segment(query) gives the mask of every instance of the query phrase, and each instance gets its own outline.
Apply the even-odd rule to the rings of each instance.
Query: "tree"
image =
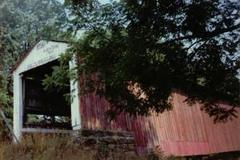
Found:
[[[199,102],[203,105],[203,109],[217,120],[223,120],[235,116],[235,108],[239,107],[240,97],[239,70],[240,18],[240,4],[238,1],[224,0],[160,0],[122,0],[119,2],[114,1],[103,5],[95,0],[84,1],[70,0],[64,0],[72,14],[71,28],[74,33],[79,33],[80,30],[84,30],[84,34],[75,42],[73,42],[71,52],[79,53],[81,59],[81,63],[79,69],[80,74],[84,74],[86,82],[85,92],[92,92],[88,89],[94,87],[99,95],[104,95],[111,104],[113,113],[126,112],[132,115],[146,115],[152,110],[159,112],[164,112],[172,107],[169,98],[173,90],[179,90],[188,96],[187,101],[191,103]],[[220,101],[225,101],[233,107],[231,108],[222,108],[216,104]],[[91,76],[86,76],[97,73],[97,80],[92,81]]]
[[[62,39],[67,37],[63,34],[62,34],[65,30],[65,25],[67,21],[67,15],[65,11],[65,7],[60,3],[56,0],[2,0],[0,3],[0,69],[0,108],[4,109],[5,112],[8,118],[12,120],[12,86],[11,71],[12,67],[16,61],[21,55],[21,53],[25,51],[34,45],[38,41],[42,39]]]

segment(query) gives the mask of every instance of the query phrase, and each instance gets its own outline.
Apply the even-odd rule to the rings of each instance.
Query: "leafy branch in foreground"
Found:
[[[150,111],[163,112],[172,107],[169,99],[173,90],[179,90],[188,96],[187,102],[191,103],[200,102],[203,106],[202,108],[217,121],[226,119],[235,116],[236,107],[239,107],[240,101],[239,69],[240,25],[239,21],[240,7],[239,3],[228,0],[224,1],[220,0],[209,1],[205,0],[201,1],[188,0],[154,1],[147,0],[114,2],[102,5],[97,0],[83,1],[77,1],[65,0],[72,15],[71,26],[70,30],[77,34],[81,30],[86,31],[79,40],[72,45],[72,51],[79,54],[81,61],[79,68],[80,74],[91,75],[98,73],[95,79],[96,83],[85,83],[92,85],[105,86],[103,87],[97,87],[97,93],[105,96],[112,105],[111,109],[113,113],[126,112],[132,115],[147,115]],[[221,107],[218,102],[225,102],[232,106],[231,108]],[[86,76],[84,81],[92,81],[91,76]]]

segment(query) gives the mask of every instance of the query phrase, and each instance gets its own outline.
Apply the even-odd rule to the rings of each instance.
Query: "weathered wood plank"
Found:
[[[191,106],[184,102],[186,97],[178,93],[174,93],[173,99],[174,109],[171,111],[158,115],[155,113],[148,117],[141,117],[133,118],[122,114],[118,116],[115,122],[109,122],[105,116],[105,112],[110,105],[104,99],[94,95],[89,94],[81,97],[81,113],[83,121],[82,122],[84,127],[90,129],[126,130],[129,131],[133,131],[136,141],[137,149],[139,152],[143,152],[147,150],[147,148],[153,148],[155,147],[163,150],[167,154],[172,154],[181,156],[188,155],[199,155],[240,150],[240,139],[238,134],[240,133],[240,118],[224,123],[214,124],[212,119],[205,113],[200,110],[200,105],[198,104]]]

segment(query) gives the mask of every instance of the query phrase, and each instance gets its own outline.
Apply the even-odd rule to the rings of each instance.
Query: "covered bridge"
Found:
[[[58,60],[61,54],[64,54],[68,47],[68,44],[64,42],[48,41],[43,40],[37,43],[17,64],[13,73],[14,87],[14,132],[19,139],[23,133],[34,132],[47,132],[75,130],[87,129],[96,130],[121,131],[126,131],[133,132],[136,145],[136,150],[143,153],[153,148],[161,150],[168,154],[182,156],[205,155],[213,153],[219,153],[236,151],[240,151],[240,119],[238,118],[226,123],[220,123],[214,124],[212,119],[205,113],[201,111],[199,104],[191,106],[184,102],[185,96],[177,92],[173,93],[173,101],[174,109],[161,114],[152,113],[152,115],[147,117],[132,117],[122,114],[117,117],[116,121],[110,123],[105,116],[105,112],[109,106],[108,102],[105,99],[93,94],[80,95],[79,91],[81,88],[79,80],[75,83],[69,80],[69,86],[59,91],[57,89],[48,92],[43,89],[42,82],[46,74],[51,74],[53,66],[59,65]],[[64,101],[63,94],[71,93],[74,97],[70,105]],[[77,65],[74,59],[69,62],[69,69]]]

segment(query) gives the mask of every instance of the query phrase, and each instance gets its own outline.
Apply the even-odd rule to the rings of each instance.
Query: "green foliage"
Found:
[[[69,62],[72,60],[73,54],[67,53],[63,55],[62,54],[59,60],[60,64],[59,66],[53,66],[53,70],[51,75],[45,75],[45,79],[43,80],[42,85],[44,86],[44,90],[57,90],[57,92],[59,92],[63,89],[67,87],[71,88],[70,87],[69,81],[72,80],[74,84],[75,83],[77,79],[76,70],[76,68],[74,68],[70,69]],[[74,97],[71,96],[71,93],[67,93],[63,95],[68,104],[72,104],[71,103]],[[73,92],[73,91],[74,90],[70,91]]]
[[[12,119],[12,80],[11,75],[12,67],[16,62],[16,61],[21,55],[21,53],[27,50],[33,46],[36,42],[42,39],[60,39],[62,40],[67,39],[72,35],[68,34],[64,34],[66,26],[68,17],[64,6],[56,0],[1,0],[0,5],[0,71],[0,106],[4,111],[6,115],[9,119]]]
[[[112,105],[110,113],[126,112],[132,115],[146,115],[153,110],[157,112],[164,112],[172,107],[169,99],[173,90],[179,90],[190,97],[186,100],[190,103],[200,102],[203,106],[203,110],[213,116],[215,121],[227,119],[236,116],[235,111],[235,107],[239,107],[240,101],[240,87],[238,75],[239,75],[239,58],[240,24],[239,22],[240,4],[236,1],[225,0],[204,1],[187,0],[181,1],[177,0],[155,1],[144,0],[134,1],[123,0],[102,5],[95,0],[85,1],[66,0],[65,3],[68,5],[72,15],[70,30],[76,34],[80,30],[84,30],[85,34],[77,41],[73,43],[72,51],[78,53],[81,58],[81,63],[79,67],[80,74],[89,75],[98,73],[97,80],[98,86],[105,86],[103,87],[97,87],[98,93],[103,94]],[[221,101],[226,102],[234,107],[231,108],[223,108],[216,104]],[[91,81],[91,76],[86,76],[85,81]],[[87,84],[86,88],[92,88]],[[97,83],[86,83],[92,85]]]

